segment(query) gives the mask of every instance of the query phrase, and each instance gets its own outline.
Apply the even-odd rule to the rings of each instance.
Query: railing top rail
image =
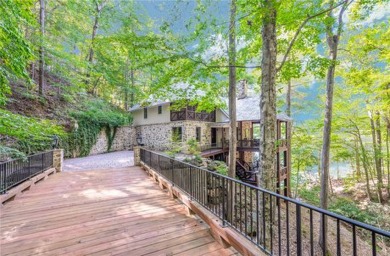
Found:
[[[212,174],[237,183],[257,190],[264,193],[274,196],[278,198],[289,202],[315,211],[340,220],[346,223],[354,225],[374,232],[378,234],[383,236],[390,237],[390,232],[386,231],[365,223],[351,219],[346,217],[312,205],[302,202],[298,200],[287,197],[265,189],[260,187],[257,187],[253,185],[245,183],[239,180],[217,173],[204,168],[200,167],[181,161],[145,148],[141,147],[142,150],[148,151],[154,154],[170,159],[171,161],[175,161],[193,168],[199,169]]]
[[[54,152],[56,150],[53,150],[55,149],[51,150],[40,152],[26,156],[26,158],[33,157],[33,156],[45,154],[50,152]],[[24,158],[15,158],[17,159],[12,159],[7,161],[3,161],[2,163],[0,160],[0,165],[3,164],[4,164],[20,160],[24,160]]]

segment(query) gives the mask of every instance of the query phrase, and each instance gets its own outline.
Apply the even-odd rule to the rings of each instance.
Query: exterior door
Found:
[[[211,128],[211,144],[212,146],[216,146],[217,142],[217,129],[215,128]]]

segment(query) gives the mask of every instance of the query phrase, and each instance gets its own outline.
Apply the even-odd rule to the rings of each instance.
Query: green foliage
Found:
[[[116,108],[102,100],[97,99],[85,102],[81,110],[71,112],[70,115],[74,118],[77,123],[77,127],[70,133],[67,140],[61,145],[66,149],[65,152],[66,156],[78,155],[85,156],[89,154],[93,146],[96,142],[98,136],[101,130],[105,129],[108,140],[107,148],[110,150],[113,141],[115,137],[117,127],[131,123],[132,120],[129,114],[117,108]]]
[[[26,25],[29,23],[34,23],[34,20],[32,16],[31,10],[33,6],[33,1],[29,0],[24,1],[18,0],[7,0],[0,2],[0,106],[5,104],[7,95],[11,92],[9,85],[9,80],[13,78],[24,78],[29,80],[26,70],[28,62],[32,56],[31,47],[29,43],[24,36],[24,32],[21,25]]]
[[[299,190],[299,196],[307,202],[313,205],[318,206],[319,206],[320,202],[320,193],[321,189],[320,186],[314,186],[310,188],[304,187]]]
[[[176,144],[174,145],[172,145],[170,150],[166,151],[166,153],[169,157],[174,158],[175,158],[177,154],[181,152],[181,147]]]
[[[228,168],[225,162],[216,160],[213,160],[208,164],[207,169],[212,170],[210,171],[215,171],[220,174],[227,176],[228,174]]]
[[[197,156],[199,156],[200,152],[200,149],[198,141],[195,140],[197,139],[192,138],[187,141],[188,150],[189,154]]]
[[[330,204],[329,210],[352,219],[360,221],[368,224],[375,225],[376,225],[378,217],[367,211],[364,211],[358,207],[358,205],[352,200],[348,198],[343,197],[339,197],[334,201]]]
[[[51,148],[52,138],[53,135],[57,135],[62,138],[67,137],[62,127],[57,125],[51,120],[42,120],[35,118],[22,116],[17,114],[14,114],[6,110],[0,109],[0,135],[8,136],[16,140],[18,144],[16,149],[24,153],[29,154],[40,151],[43,151]]]
[[[16,149],[8,147],[1,145],[0,146],[0,163],[1,161],[5,161],[8,159],[27,159],[25,154]]]

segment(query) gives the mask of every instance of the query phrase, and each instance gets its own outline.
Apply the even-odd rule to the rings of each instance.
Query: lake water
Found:
[[[338,178],[344,178],[353,173],[353,169],[350,164],[351,163],[345,163],[342,162],[338,163],[332,163],[330,166],[330,176],[335,179]],[[318,178],[318,166],[313,166],[308,172],[314,176],[317,176]]]

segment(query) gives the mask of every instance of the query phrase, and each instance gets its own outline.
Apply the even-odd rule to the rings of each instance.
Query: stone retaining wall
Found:
[[[134,137],[135,139],[135,130],[133,127],[129,126],[124,126],[118,128],[113,142],[110,151],[118,151],[132,149],[133,146],[135,142]],[[93,146],[90,152],[90,155],[94,155],[107,152],[108,148],[108,139],[106,135],[106,131],[103,129],[100,133],[97,140],[96,144]]]

